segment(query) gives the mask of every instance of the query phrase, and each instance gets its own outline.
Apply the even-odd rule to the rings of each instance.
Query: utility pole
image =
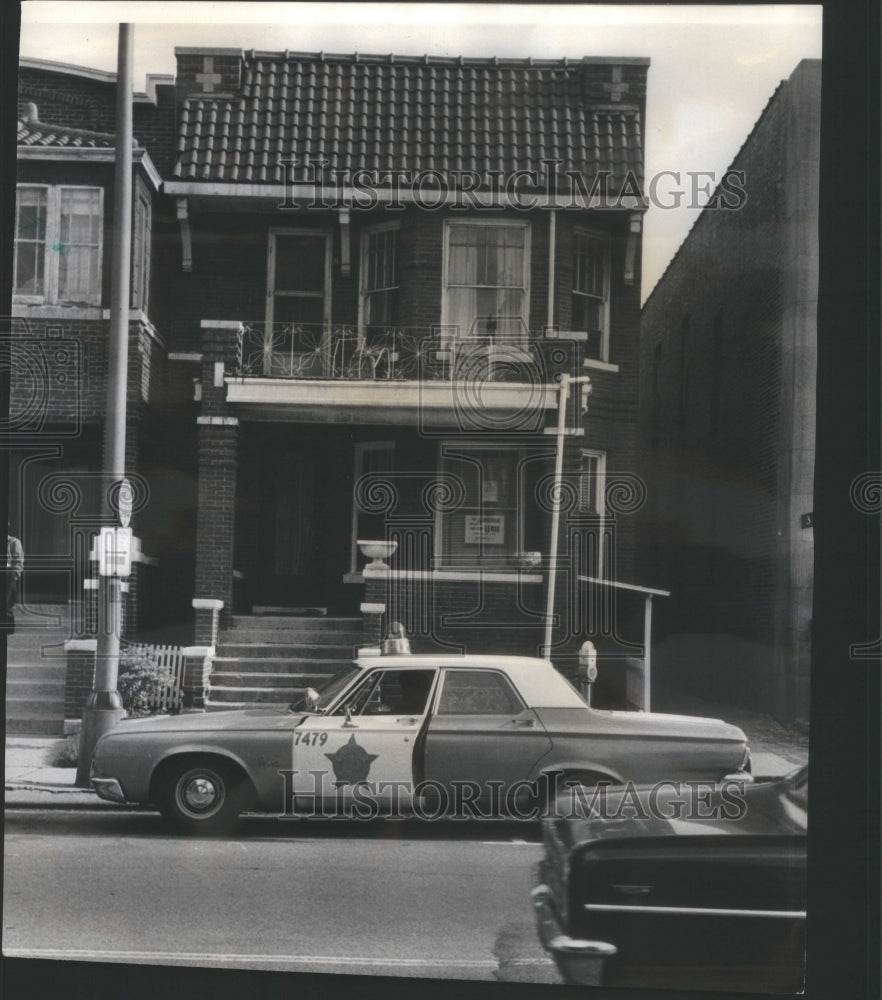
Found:
[[[121,23],[119,27],[116,90],[116,136],[114,182],[114,235],[111,266],[112,276],[102,491],[104,497],[102,514],[105,521],[111,513],[111,484],[118,484],[116,506],[127,531],[128,514],[122,510],[128,485],[123,483],[125,471],[126,411],[130,285],[132,195],[132,99],[133,25]],[[94,748],[100,736],[115,727],[124,713],[117,687],[121,623],[121,581],[116,562],[118,538],[116,531],[102,529],[100,539],[103,544],[98,593],[98,632],[94,683],[83,714],[76,783],[80,787],[89,787],[89,771]]]
[[[566,415],[569,387],[574,384],[584,384],[583,394],[587,395],[590,391],[590,376],[581,376],[575,377],[564,373],[559,376],[558,415],[556,434],[556,445],[554,479],[552,489],[552,515],[544,641],[544,659],[551,660],[552,634],[558,558],[560,514],[562,499],[561,493],[564,443],[566,432]]]

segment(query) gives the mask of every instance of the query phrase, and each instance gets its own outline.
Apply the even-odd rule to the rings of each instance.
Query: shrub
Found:
[[[121,696],[124,708],[129,716],[140,716],[154,714],[161,710],[152,708],[149,703],[150,696],[154,694],[161,688],[174,683],[174,676],[165,668],[160,666],[150,654],[149,649],[134,647],[120,652],[120,658],[117,688]]]
[[[63,768],[74,768],[78,766],[78,760],[80,737],[79,732],[72,732],[67,735],[62,745],[57,748],[53,757],[51,766]]]

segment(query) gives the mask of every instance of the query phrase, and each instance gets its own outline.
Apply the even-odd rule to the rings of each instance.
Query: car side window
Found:
[[[336,716],[345,714],[347,710],[353,715],[358,715],[362,713],[366,705],[377,697],[377,690],[383,673],[378,671],[369,675],[339,704],[332,714]]]
[[[348,708],[352,715],[370,716],[383,715],[422,715],[425,711],[435,671],[430,669],[407,669],[399,670],[376,671],[335,710],[334,715],[343,715]]]
[[[491,671],[463,670],[447,670],[438,708],[438,715],[515,715],[520,713],[524,706],[507,679],[502,674]]]

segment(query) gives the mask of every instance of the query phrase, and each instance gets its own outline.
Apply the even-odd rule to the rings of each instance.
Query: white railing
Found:
[[[121,649],[121,654],[131,654],[145,656],[170,675],[169,683],[158,685],[147,697],[147,703],[151,711],[177,711],[181,709],[183,701],[183,687],[185,660],[182,647],[174,645],[154,645],[138,643],[124,643]]]
[[[154,693],[149,696],[148,702],[151,708],[160,711],[178,711],[182,705],[182,698],[185,661],[182,648],[174,645],[159,645],[146,647],[149,654],[157,663],[160,667],[168,671],[173,680],[168,684],[159,686]]]
[[[455,328],[369,328],[366,332],[349,325],[240,323],[237,340],[238,361],[236,374],[240,377],[266,377],[292,379],[323,379],[373,381],[418,380],[422,381],[487,379],[531,383],[547,381],[541,337],[528,331],[521,321],[506,324],[500,320],[487,330],[487,322],[477,325],[463,337]]]

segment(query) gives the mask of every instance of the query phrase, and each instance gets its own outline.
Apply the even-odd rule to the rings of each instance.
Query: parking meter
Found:
[[[579,651],[577,673],[580,689],[589,705],[591,704],[591,688],[597,677],[597,656],[596,649],[592,641],[588,640],[582,644]]]

